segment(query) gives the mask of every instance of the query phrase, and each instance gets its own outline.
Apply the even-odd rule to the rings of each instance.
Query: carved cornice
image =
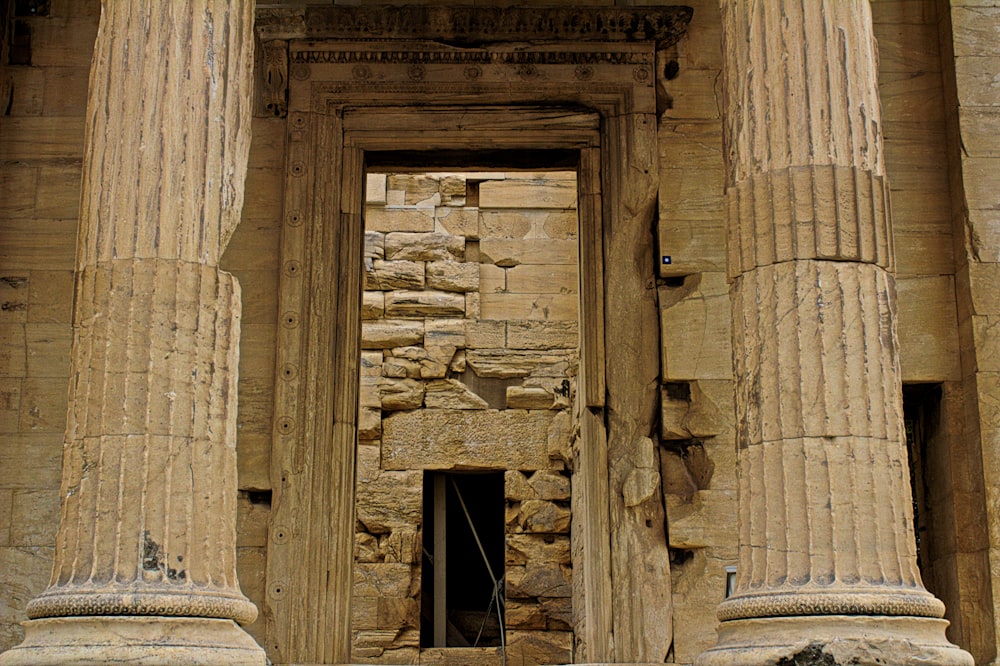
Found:
[[[316,6],[293,9],[257,9],[256,26],[265,39],[384,39],[430,40],[457,46],[479,46],[504,42],[575,41],[631,42],[654,41],[660,48],[675,44],[684,33],[693,15],[693,9],[685,6],[667,6],[626,9],[619,8],[511,7],[449,7],[429,5],[399,6]]]
[[[626,65],[651,65],[652,54],[641,51],[621,51],[610,49],[590,51],[550,51],[530,50],[504,51],[480,49],[458,50],[422,50],[411,48],[403,48],[396,50],[387,47],[383,49],[355,49],[333,50],[323,48],[296,50],[291,55],[291,63],[353,64],[358,63],[383,64],[404,64],[419,63],[423,64],[472,65],[536,65],[595,64]]]

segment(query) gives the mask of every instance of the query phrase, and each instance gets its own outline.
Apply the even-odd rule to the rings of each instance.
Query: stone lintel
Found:
[[[674,45],[683,36],[694,13],[692,8],[685,6],[662,6],[631,9],[618,8],[516,7],[452,7],[428,4],[403,6],[312,6],[296,8],[257,10],[257,29],[265,39],[364,39],[381,38],[430,39],[452,45],[465,47],[512,41],[543,40],[626,42],[655,41],[659,49]]]

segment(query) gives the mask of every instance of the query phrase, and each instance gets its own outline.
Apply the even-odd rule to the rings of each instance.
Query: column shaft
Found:
[[[720,645],[698,658],[701,665],[795,663],[910,664],[929,660],[941,664],[972,664],[967,655],[944,641],[943,605],[922,587],[916,557],[902,415],[890,212],[883,163],[876,55],[868,0],[721,0],[725,56],[724,135],[727,163],[728,267],[731,283],[739,454],[740,550],[735,594],[720,606]]]
[[[265,663],[263,651],[233,622],[253,622],[257,609],[240,593],[235,566],[236,420],[240,293],[236,279],[218,269],[219,259],[240,217],[249,143],[253,4],[244,0],[135,0],[104,3],[90,79],[76,280],[70,402],[63,462],[62,504],[53,575],[47,590],[29,603],[25,643],[6,655],[4,663]]]

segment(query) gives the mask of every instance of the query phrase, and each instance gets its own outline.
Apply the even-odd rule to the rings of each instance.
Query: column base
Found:
[[[241,666],[264,666],[267,662],[264,650],[232,620],[212,618],[181,618],[157,616],[83,616],[36,619],[23,622],[26,634],[23,643],[0,655],[0,666],[78,666],[123,663],[138,666],[189,666],[212,665]]]
[[[946,640],[945,632],[948,622],[944,619],[915,617],[830,615],[820,616],[757,618],[724,621],[719,627],[717,646],[698,656],[694,666],[888,666],[974,666],[972,656]]]

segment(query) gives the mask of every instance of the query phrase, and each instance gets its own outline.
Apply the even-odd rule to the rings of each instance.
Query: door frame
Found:
[[[657,207],[658,178],[654,79],[655,51],[653,42],[454,48],[426,42],[301,41],[289,42],[289,91],[271,476],[273,492],[267,558],[266,630],[268,651],[275,662],[346,663],[350,660],[350,604],[353,560],[356,426],[358,402],[365,154],[372,151],[422,151],[569,150],[578,152],[581,298],[581,362],[573,484],[574,595],[578,653],[590,661],[643,660],[643,626],[669,624],[669,570],[659,485],[643,506],[625,506],[622,487],[644,463],[640,450],[653,431],[658,403],[659,331],[656,303],[653,226]]]

